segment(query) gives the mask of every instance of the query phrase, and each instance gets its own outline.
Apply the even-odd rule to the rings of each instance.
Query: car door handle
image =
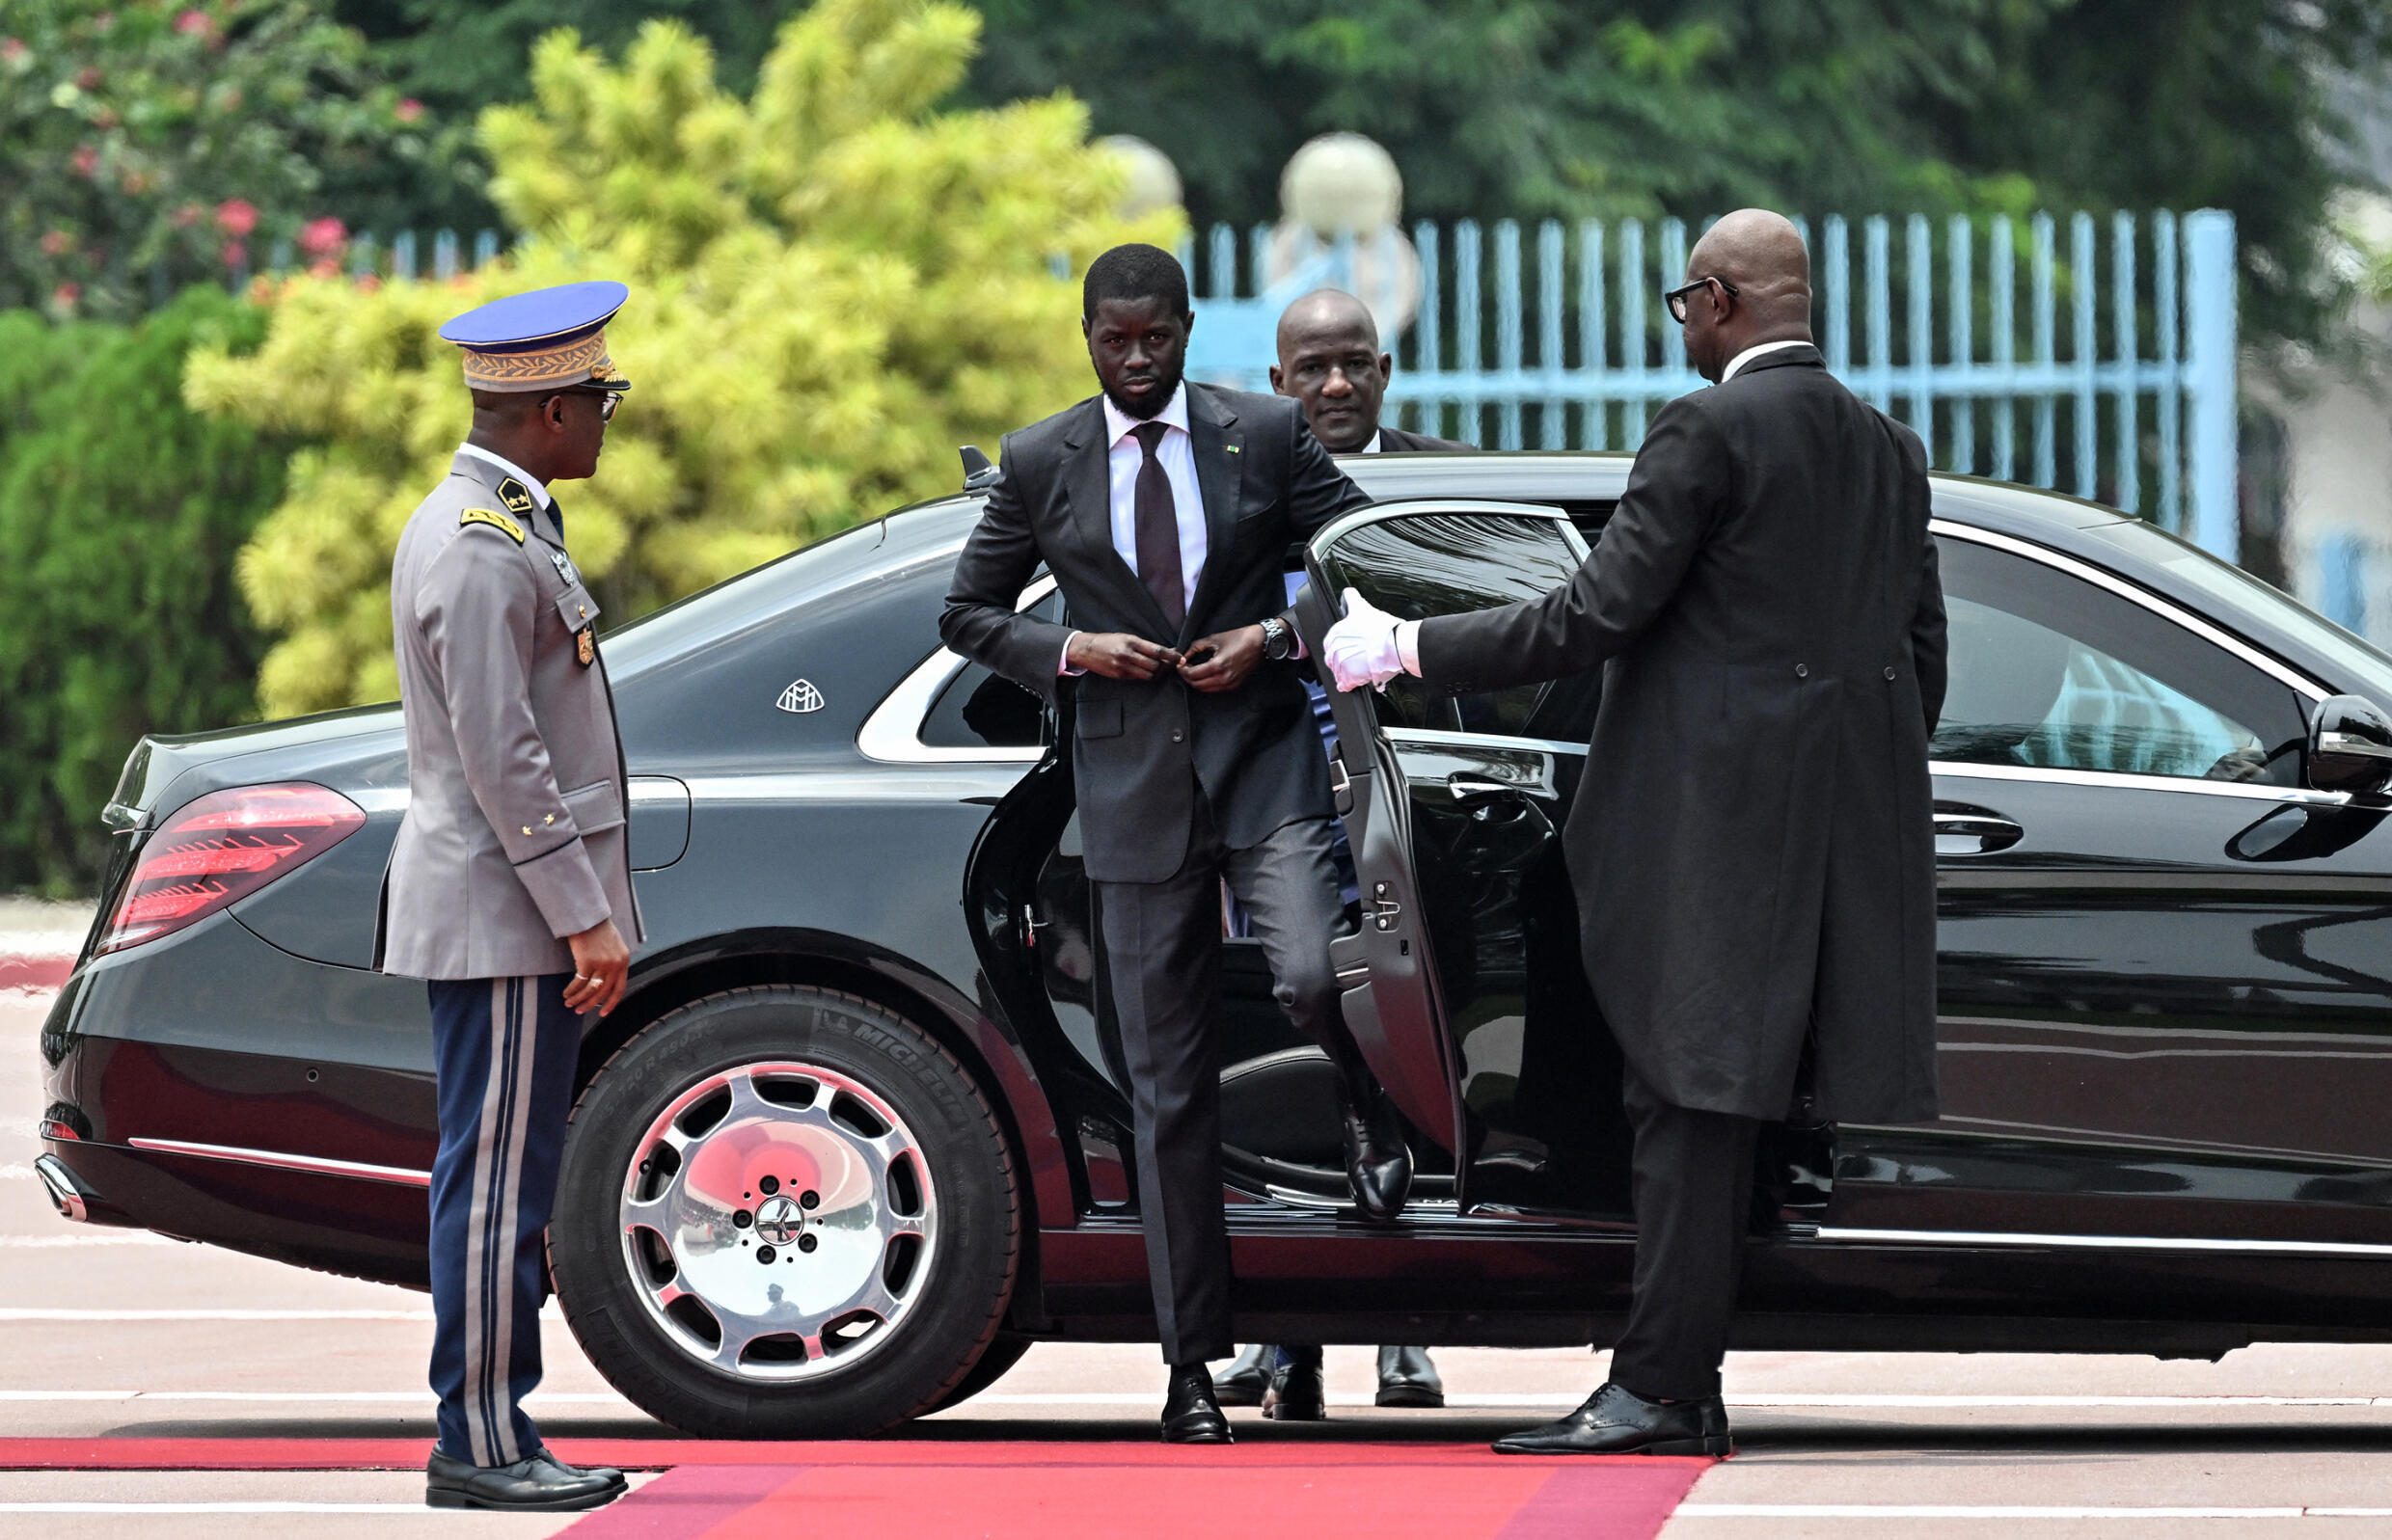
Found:
[[[2024,839],[2024,826],[2001,815],[1981,809],[1938,807],[1933,818],[1937,855],[1985,855],[2009,848]]]

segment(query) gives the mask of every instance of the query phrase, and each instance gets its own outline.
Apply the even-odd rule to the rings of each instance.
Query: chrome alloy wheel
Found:
[[[717,1370],[749,1380],[787,1384],[835,1373],[868,1357],[892,1337],[924,1290],[938,1239],[936,1197],[921,1147],[888,1103],[861,1083],[835,1071],[796,1062],[767,1062],[718,1072],[686,1089],[658,1116],[637,1145],[618,1210],[626,1267],[655,1320],[681,1350]]]

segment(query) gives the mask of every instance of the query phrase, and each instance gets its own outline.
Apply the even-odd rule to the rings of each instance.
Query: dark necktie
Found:
[[[557,531],[559,540],[563,539],[563,519],[560,505],[553,497],[547,506],[547,510]]]
[[[1155,453],[1169,425],[1150,420],[1133,429],[1144,454],[1134,481],[1133,503],[1137,567],[1142,581],[1155,598],[1176,635],[1184,622],[1185,607],[1183,577],[1176,505],[1169,479]]]

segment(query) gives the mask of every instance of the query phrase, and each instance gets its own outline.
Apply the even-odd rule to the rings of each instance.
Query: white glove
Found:
[[[1345,608],[1343,618],[1334,623],[1323,639],[1323,654],[1340,690],[1353,690],[1367,686],[1376,688],[1407,670],[1397,636],[1400,623],[1395,617],[1373,607],[1351,586],[1344,591]]]

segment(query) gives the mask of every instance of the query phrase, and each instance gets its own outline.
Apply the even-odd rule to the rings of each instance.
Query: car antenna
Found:
[[[965,472],[964,490],[968,493],[983,490],[994,482],[999,474],[998,469],[980,448],[972,445],[965,445],[959,449]]]

